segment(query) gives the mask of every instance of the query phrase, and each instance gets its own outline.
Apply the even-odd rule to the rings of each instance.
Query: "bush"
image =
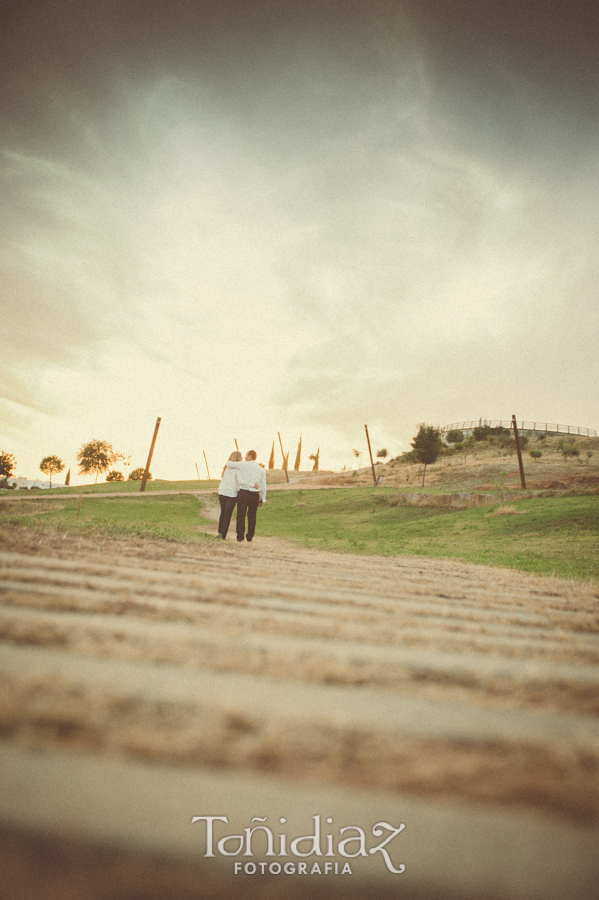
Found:
[[[141,467],[138,468],[133,469],[129,475],[127,480],[134,481],[142,481],[145,469]],[[148,475],[148,480],[152,480],[152,475],[150,472]]]
[[[482,425],[474,428],[473,433],[474,440],[477,442],[485,441],[490,436],[498,436],[510,434],[510,429],[500,426],[492,427],[488,425]]]
[[[116,470],[111,470],[106,477],[106,482],[117,482],[124,481],[124,475],[120,472]]]
[[[537,459],[541,458],[543,454],[541,450],[534,449],[529,452],[529,454],[533,459]]]
[[[446,435],[446,442],[449,443],[454,444],[463,442],[464,438],[464,434],[462,430],[455,429],[451,429]]]

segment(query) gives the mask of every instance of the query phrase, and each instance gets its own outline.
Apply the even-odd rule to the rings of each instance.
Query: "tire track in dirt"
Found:
[[[124,772],[150,766],[158,783],[191,772],[213,780],[219,772],[242,780],[250,797],[256,777],[315,798],[332,791],[338,803],[384,796],[387,804],[416,803],[414,817],[427,817],[445,804],[461,804],[456,815],[470,841],[477,839],[466,824],[468,804],[483,812],[489,825],[489,845],[480,858],[528,819],[548,835],[556,833],[577,865],[579,897],[593,896],[580,880],[590,878],[586,837],[597,836],[599,801],[599,628],[596,586],[436,560],[345,556],[295,548],[274,539],[258,539],[251,545],[175,545],[107,542],[101,548],[86,540],[15,533],[0,556],[0,733],[9,772],[29,771],[29,780],[42,779],[42,760],[55,760],[56,785],[62,784],[61,763],[98,770],[109,763]],[[475,890],[450,865],[442,878],[426,868],[412,876],[410,897],[558,897],[566,890],[562,875],[540,894],[540,865],[531,856],[518,888],[506,875],[480,873]],[[59,810],[42,822],[32,804],[0,807],[13,846],[30,847],[28,834],[44,833],[48,840],[75,840]],[[89,841],[101,851],[107,841],[90,826]],[[223,875],[221,896],[237,896]],[[563,852],[550,865],[565,872]],[[119,814],[115,813],[111,835],[119,833]]]

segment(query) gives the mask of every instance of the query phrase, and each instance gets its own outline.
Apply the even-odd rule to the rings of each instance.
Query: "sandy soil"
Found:
[[[258,537],[251,544],[229,541],[202,546],[141,541],[105,542],[7,527],[0,531],[0,723],[3,782],[0,816],[4,822],[2,861],[9,897],[87,898],[288,897],[399,895],[410,898],[591,898],[599,878],[596,849],[599,826],[599,627],[597,586],[437,560],[348,556],[292,547],[282,540]],[[175,800],[197,790],[196,815],[217,814],[235,782],[229,815],[266,816],[262,797],[271,796],[273,813],[285,802],[319,811],[325,801],[357,823],[366,810],[379,808],[406,820],[405,874],[390,877],[382,865],[359,859],[364,871],[341,885],[338,877],[231,879],[230,870],[202,857],[186,809],[174,808]],[[479,847],[457,864],[456,833],[461,846]],[[142,814],[152,794],[152,814]]]

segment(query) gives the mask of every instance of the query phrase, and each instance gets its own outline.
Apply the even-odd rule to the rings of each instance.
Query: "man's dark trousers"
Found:
[[[257,510],[260,499],[260,494],[259,492],[240,489],[238,493],[237,502],[236,533],[237,532],[237,541],[243,541],[244,539],[246,512],[247,512],[247,540],[251,541],[255,532]]]

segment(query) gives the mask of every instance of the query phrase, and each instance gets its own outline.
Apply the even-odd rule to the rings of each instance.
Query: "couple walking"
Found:
[[[233,510],[237,503],[236,531],[238,541],[252,541],[255,532],[257,508],[266,501],[266,480],[265,471],[256,461],[257,454],[253,449],[246,453],[245,461],[239,451],[234,451],[225,465],[218,491],[219,500],[221,508],[218,531],[223,540],[226,538]],[[247,513],[247,533],[245,535],[246,515]]]

